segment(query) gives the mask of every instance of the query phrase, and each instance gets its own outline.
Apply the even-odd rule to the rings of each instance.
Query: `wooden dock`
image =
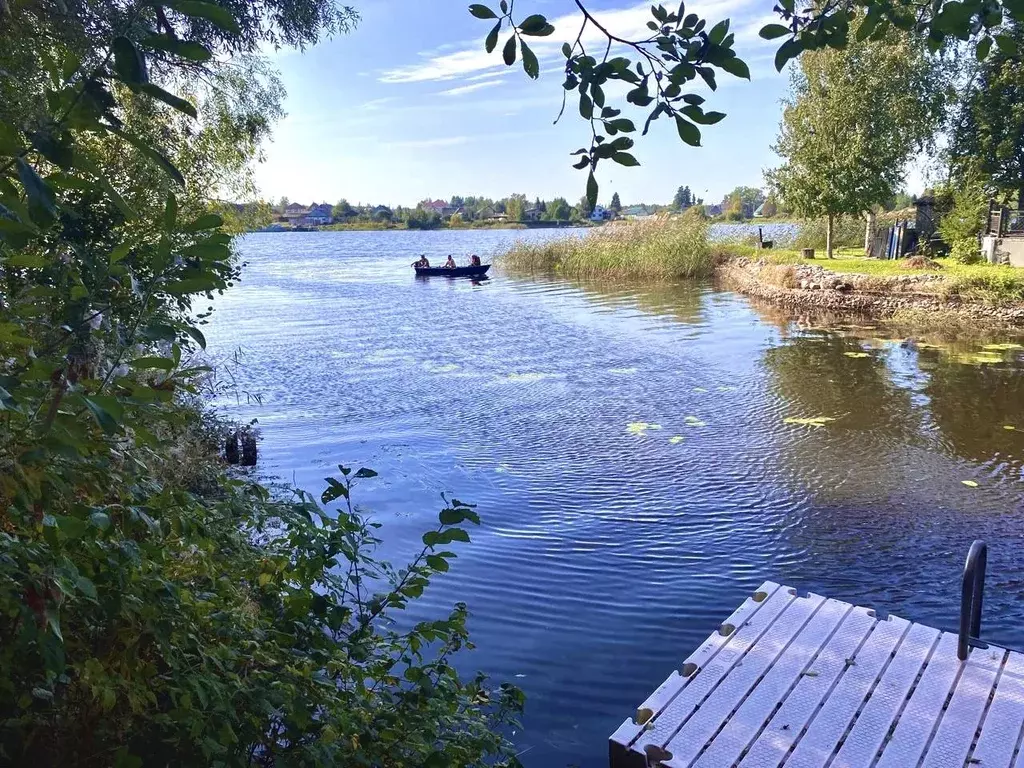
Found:
[[[1024,768],[1024,655],[993,646],[971,648],[965,662],[958,659],[958,636],[891,615],[880,620],[873,610],[766,582],[750,597],[616,731],[610,739],[611,768],[731,768],[869,768]]]

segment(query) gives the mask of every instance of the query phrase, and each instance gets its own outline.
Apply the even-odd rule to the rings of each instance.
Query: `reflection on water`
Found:
[[[258,418],[263,430],[263,468],[316,492],[337,462],[375,467],[382,476],[361,488],[358,499],[382,521],[386,556],[405,558],[436,514],[442,490],[477,503],[485,522],[448,573],[415,609],[418,617],[465,599],[478,649],[460,662],[522,685],[529,697],[525,730],[517,735],[527,766],[605,765],[607,736],[698,642],[766,577],[953,629],[957,616],[958,570],[972,538],[987,538],[991,547],[984,637],[1024,647],[1021,479],[1024,433],[1020,348],[984,349],[991,339],[949,348],[920,339],[891,339],[867,322],[843,327],[793,323],[712,286],[597,286],[496,275],[485,283],[411,277],[412,256],[495,252],[514,237],[551,237],[545,232],[254,234],[241,247],[249,264],[240,287],[222,299],[208,337],[221,354],[244,348],[240,387],[263,396],[262,405],[226,404],[241,418]]]

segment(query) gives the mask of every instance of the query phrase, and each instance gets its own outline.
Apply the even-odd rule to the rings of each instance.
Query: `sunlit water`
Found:
[[[596,287],[549,279],[516,279],[498,272],[487,282],[414,278],[408,264],[422,251],[436,261],[450,253],[488,255],[517,237],[552,237],[550,231],[251,234],[240,245],[247,266],[241,283],[221,299],[207,335],[222,360],[240,347],[243,362],[235,371],[239,400],[224,400],[234,417],[260,420],[262,470],[318,493],[338,463],[376,468],[381,477],[361,485],[356,499],[383,523],[384,555],[399,561],[413,553],[448,492],[477,504],[484,521],[447,575],[426,592],[416,613],[440,615],[457,600],[468,602],[476,649],[459,663],[519,684],[529,696],[525,728],[515,736],[527,766],[606,765],[606,738],[694,647],[763,580],[772,579],[954,630],[958,613],[959,568],[973,538],[988,539],[990,554],[983,637],[1024,647],[1024,568],[1021,472],[1024,455],[1024,386],[1016,349],[934,348],[887,339],[869,326],[825,330],[795,323],[710,286]],[[785,424],[785,418],[835,418],[822,427]]]

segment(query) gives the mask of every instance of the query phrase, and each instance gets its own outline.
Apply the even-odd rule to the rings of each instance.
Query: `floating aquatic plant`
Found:
[[[782,420],[786,424],[816,427],[823,427],[825,424],[836,421],[836,417],[787,417]]]
[[[646,436],[648,430],[658,430],[662,429],[662,425],[644,422],[632,422],[627,425],[627,432],[640,436]]]

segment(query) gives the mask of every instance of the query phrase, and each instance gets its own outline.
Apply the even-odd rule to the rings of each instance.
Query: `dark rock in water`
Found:
[[[242,466],[255,466],[257,463],[257,445],[256,436],[250,428],[247,427],[242,430],[240,438],[242,451],[241,460]]]
[[[225,444],[225,459],[229,464],[236,465],[239,463],[239,436],[237,431],[230,433]]]

